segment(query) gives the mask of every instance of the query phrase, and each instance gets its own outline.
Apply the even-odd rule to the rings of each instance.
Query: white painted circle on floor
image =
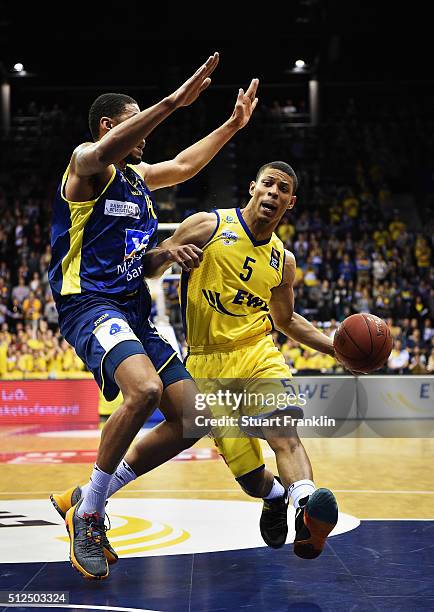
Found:
[[[107,509],[112,524],[108,537],[120,557],[141,557],[212,552],[253,548],[265,546],[259,531],[259,519],[263,503],[243,501],[176,499],[128,499],[116,498],[109,501]],[[65,532],[64,522],[52,506],[49,500],[0,500],[0,536],[2,543],[0,550],[0,563],[13,563],[67,561],[69,556],[69,540]],[[340,513],[338,523],[330,536],[347,532],[359,526],[361,521],[351,515]],[[294,538],[294,510],[291,506],[288,511],[289,532],[287,542],[292,542]],[[31,524],[31,521],[46,521],[53,524]]]

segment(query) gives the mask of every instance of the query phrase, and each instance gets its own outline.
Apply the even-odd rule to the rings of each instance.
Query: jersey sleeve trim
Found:
[[[283,249],[283,255],[282,266],[282,270],[281,281],[279,286],[283,284],[285,267],[286,257],[286,251],[287,250]]]
[[[203,246],[205,246],[207,244],[209,244],[215,235],[219,227],[220,223],[220,216],[218,211],[216,210],[215,210],[211,212],[214,212],[216,216],[216,226],[211,235],[208,239],[204,244]]]
[[[113,171],[111,176],[107,183],[100,194],[94,199],[86,201],[78,202],[69,200],[65,197],[64,190],[69,173],[70,166],[68,166],[63,176],[62,180],[62,184],[60,192],[62,199],[66,202],[71,205],[81,205],[92,204],[102,197],[113,181],[116,175],[116,168],[113,164]]]

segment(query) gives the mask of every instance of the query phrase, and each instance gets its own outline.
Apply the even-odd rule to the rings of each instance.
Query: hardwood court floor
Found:
[[[341,510],[359,518],[434,519],[434,471],[432,465],[434,454],[434,438],[343,438],[338,439],[305,439],[304,443],[312,462],[316,486],[325,486],[334,490]],[[25,428],[4,427],[0,431],[0,456],[1,462],[0,499],[46,498],[51,493],[87,481],[99,440],[92,432],[74,432],[73,438],[69,432],[57,432],[54,438],[29,426]],[[131,483],[121,492],[124,497],[250,500],[238,486],[223,461],[217,457],[211,440],[204,439],[195,445],[191,453],[185,453],[186,460],[173,460]],[[267,465],[275,471],[275,462],[272,454],[264,442],[264,452]],[[200,459],[200,455],[211,458]]]

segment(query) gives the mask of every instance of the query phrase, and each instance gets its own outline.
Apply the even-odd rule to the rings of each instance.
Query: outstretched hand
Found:
[[[219,62],[219,55],[216,51],[193,75],[170,96],[171,97],[176,108],[183,106],[187,106],[193,103],[204,90],[210,85],[211,81],[210,76],[217,66]]]
[[[259,83],[259,79],[253,79],[245,93],[243,89],[239,90],[234,110],[231,117],[230,121],[236,125],[237,129],[243,128],[248,122],[257,105],[258,101],[256,94]]]

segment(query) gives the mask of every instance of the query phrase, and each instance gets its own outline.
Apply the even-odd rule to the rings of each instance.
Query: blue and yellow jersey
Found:
[[[116,296],[133,293],[139,288],[143,276],[142,257],[146,250],[155,246],[157,239],[157,221],[156,206],[151,194],[144,181],[132,166],[127,165],[123,172],[113,166],[112,176],[100,195],[96,199],[85,202],[73,202],[66,199],[64,189],[70,167],[65,171],[54,200],[51,236],[51,245],[52,257],[49,270],[49,281],[55,299],[67,295],[94,292]]]
[[[191,354],[207,353],[231,350],[254,341],[272,331],[272,324],[269,315],[269,304],[272,289],[282,283],[285,254],[283,244],[274,232],[269,239],[256,242],[242,216],[239,208],[215,210],[217,218],[216,230],[203,249],[204,256],[201,265],[188,273],[182,272],[181,278],[180,295],[181,307],[187,343]]]

